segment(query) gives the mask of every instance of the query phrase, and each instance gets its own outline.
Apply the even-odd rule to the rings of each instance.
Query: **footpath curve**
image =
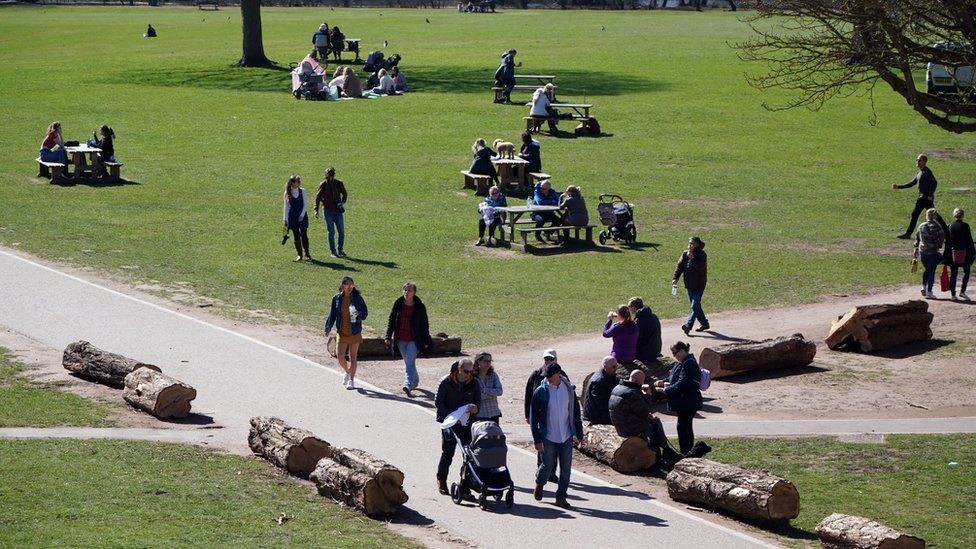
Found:
[[[612,533],[617,547],[643,547],[650,543],[661,543],[673,548],[722,547],[726,549],[773,546],[759,538],[715,524],[693,514],[575,471],[569,497],[575,508],[567,512],[551,505],[552,491],[548,489],[544,503],[531,500],[535,455],[513,446],[508,461],[519,490],[514,511],[485,513],[473,506],[458,507],[435,492],[434,477],[440,437],[430,412],[365,383],[355,392],[340,387],[340,372],[256,339],[61,272],[12,253],[0,251],[0,324],[56,350],[75,340],[87,339],[97,346],[159,365],[164,371],[194,386],[199,392],[193,408],[212,411],[215,422],[225,427],[219,435],[244,444],[251,415],[276,415],[319,434],[333,444],[362,448],[400,467],[406,475],[405,488],[411,498],[407,506],[419,515],[463,538],[487,547],[548,545],[556,542],[565,547],[599,547]]]

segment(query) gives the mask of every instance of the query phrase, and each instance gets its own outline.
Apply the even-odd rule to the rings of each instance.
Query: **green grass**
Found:
[[[964,548],[976,546],[976,535],[972,528],[972,510],[976,508],[976,435],[889,435],[884,445],[841,443],[832,438],[770,439],[724,439],[716,442],[708,458],[745,467],[766,469],[793,482],[800,493],[801,513],[789,526],[774,531],[800,542],[815,539],[814,529],[819,521],[834,512],[863,516],[923,538],[929,546],[944,548]]]
[[[750,35],[737,14],[512,10],[490,17],[463,17],[450,10],[262,9],[267,55],[283,63],[300,60],[322,17],[363,41],[364,52],[379,48],[405,56],[402,66],[416,92],[400,98],[322,103],[293,101],[287,71],[232,68],[240,47],[240,19],[233,7],[210,14],[191,8],[17,6],[0,11],[0,92],[4,122],[0,132],[0,244],[170,288],[184,287],[218,300],[218,308],[235,317],[254,310],[316,328],[342,273],[354,275],[374,311],[366,324],[383,330],[388,307],[407,278],[417,281],[431,312],[433,330],[461,334],[469,346],[598,330],[605,310],[633,295],[641,295],[664,318],[683,314],[686,300],[667,295],[674,262],[691,233],[704,237],[711,259],[707,311],[812,301],[826,293],[849,292],[910,282],[906,246],[891,237],[902,228],[915,199],[910,191],[893,192],[888,185],[910,179],[918,151],[948,150],[929,162],[940,182],[939,208],[970,207],[973,195],[948,189],[973,186],[974,155],[970,137],[949,135],[921,121],[891,92],[875,95],[880,124],[872,126],[866,97],[833,101],[822,111],[766,112],[760,103],[786,97],[750,89],[743,80],[747,67],[727,45]],[[492,104],[488,86],[502,50],[517,47],[523,73],[554,73],[563,99],[587,99],[610,138],[542,139],[543,165],[558,187],[580,184],[596,221],[596,194],[615,191],[635,203],[640,247],[545,256],[493,252],[474,247],[477,198],[459,188],[476,137],[517,140],[526,108]],[[311,228],[312,252],[324,265],[292,264],[292,245],[279,246],[282,189],[289,174],[300,174],[310,191],[330,164],[351,191],[346,218],[349,260],[328,261],[325,228],[320,221]],[[125,176],[138,185],[54,187],[34,178],[36,152],[48,122],[61,119],[67,139],[83,140],[101,122],[114,126]],[[147,21],[160,30],[158,40],[141,39]]]
[[[125,546],[158,547],[188,546],[215,547],[326,546],[333,547],[411,547],[412,542],[383,528],[381,524],[351,512],[315,494],[314,490],[276,473],[262,461],[172,444],[123,441],[7,440],[0,443],[0,547],[118,547]],[[283,512],[293,519],[280,525],[274,520]]]
[[[26,366],[11,359],[6,349],[0,348],[0,427],[48,427],[61,425],[106,427],[112,425],[113,407],[110,403],[85,399],[79,396],[59,389],[56,383],[39,383],[22,376]]]

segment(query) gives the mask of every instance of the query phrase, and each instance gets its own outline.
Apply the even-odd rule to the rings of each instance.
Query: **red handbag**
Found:
[[[940,282],[941,286],[941,291],[945,292],[949,291],[949,283],[950,279],[947,266],[943,265]]]

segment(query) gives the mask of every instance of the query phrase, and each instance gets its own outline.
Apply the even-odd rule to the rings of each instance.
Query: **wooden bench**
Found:
[[[116,179],[120,179],[120,168],[125,164],[118,162],[105,162],[104,164],[109,170],[109,174],[111,178]]]
[[[200,10],[219,10],[219,0],[197,0],[196,4]]]
[[[574,231],[574,240],[580,240],[580,231],[585,229],[585,241],[590,246],[594,246],[593,237],[593,229],[598,226],[592,224],[584,226],[572,226],[544,227],[538,228],[534,227],[528,228],[518,228],[521,239],[523,250],[527,250],[530,246],[528,239],[528,234],[535,234],[547,232]]]
[[[498,86],[494,86],[490,89],[495,92],[495,102],[501,102],[504,97],[504,92],[505,88]],[[518,85],[518,84],[512,87],[513,92],[517,90],[530,91],[534,91],[539,88],[544,86],[534,85]]]
[[[61,163],[53,162],[45,162],[39,156],[36,160],[39,165],[39,170],[38,177],[46,177],[50,178],[52,182],[63,179],[66,172],[66,165]]]
[[[551,119],[549,117],[535,116],[528,116],[522,118],[526,123],[526,131],[530,133],[534,132],[534,122],[538,121],[543,123]],[[565,120],[582,121],[586,120],[589,118],[580,116],[574,114],[570,117],[560,117],[552,120],[558,127],[558,123]]]
[[[478,196],[487,196],[492,180],[490,175],[474,174],[469,171],[465,170],[460,172],[464,177],[464,189],[475,189]]]
[[[551,175],[541,172],[528,172],[529,184],[530,186],[534,186],[538,182],[543,180],[547,180],[551,179]]]

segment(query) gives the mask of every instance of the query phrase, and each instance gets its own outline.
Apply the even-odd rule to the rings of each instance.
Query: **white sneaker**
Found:
[[[965,292],[959,294],[959,298],[966,301],[969,301],[970,299]]]
[[[351,389],[355,389],[355,383],[353,379],[350,379],[346,385],[346,389],[353,390]]]
[[[349,379],[348,373],[344,373],[343,378],[342,384],[345,386],[348,385]]]
[[[928,291],[925,295],[925,299],[930,299],[928,300],[935,299],[936,299],[936,297],[932,292]]]

